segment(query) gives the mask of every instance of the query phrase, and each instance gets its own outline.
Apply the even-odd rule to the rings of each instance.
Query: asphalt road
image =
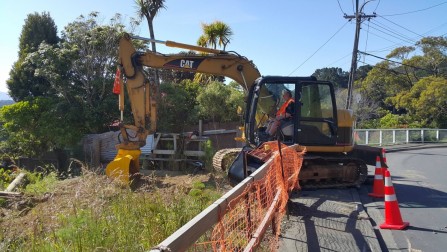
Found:
[[[372,185],[367,183],[361,188],[359,192],[361,200],[370,218],[377,235],[381,243],[382,250],[395,251],[447,251],[447,146],[414,146],[408,150],[404,148],[392,150],[387,154],[387,160],[403,221],[409,222],[410,226],[406,230],[400,231],[379,229],[378,226],[383,223],[384,208],[383,199],[374,199],[367,196],[367,192],[372,191]]]

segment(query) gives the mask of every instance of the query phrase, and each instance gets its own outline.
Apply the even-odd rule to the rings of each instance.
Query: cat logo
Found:
[[[204,59],[186,58],[180,58],[182,59],[177,59],[167,62],[163,65],[163,67],[168,68],[180,69],[184,69],[186,71],[192,71],[196,70],[203,60]]]
[[[183,68],[193,68],[194,61],[190,60],[180,60],[180,67]]]

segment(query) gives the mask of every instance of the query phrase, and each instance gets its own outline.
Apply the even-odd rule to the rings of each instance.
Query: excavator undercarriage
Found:
[[[364,156],[372,157],[376,156],[380,157],[382,166],[386,167],[383,156],[383,151],[381,147],[359,146],[356,145],[353,152],[347,153],[336,153],[332,154],[324,153],[311,153],[307,152],[304,156],[303,165],[300,170],[299,181],[301,188],[307,189],[330,188],[353,187],[358,187],[367,180],[368,173],[368,169],[367,165],[375,165],[375,159],[369,158],[365,158]],[[213,166],[216,170],[228,172],[230,180],[233,184],[237,184],[245,178],[245,173],[249,174],[253,172],[263,164],[257,157],[250,154],[254,149],[247,147],[239,148],[224,149],[217,152],[213,159]],[[242,155],[246,155],[246,160],[243,159]],[[256,150],[259,152],[260,148]]]

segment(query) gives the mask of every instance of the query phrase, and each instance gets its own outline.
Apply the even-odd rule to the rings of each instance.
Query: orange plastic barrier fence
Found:
[[[272,159],[268,164],[267,171],[264,177],[247,185],[242,194],[230,201],[226,210],[222,215],[217,223],[214,227],[209,238],[202,237],[191,249],[199,251],[252,251],[259,245],[261,241],[267,241],[270,251],[277,250],[278,239],[281,221],[286,211],[289,194],[294,188],[299,188],[298,177],[301,167],[305,150],[298,150],[296,147],[292,147],[281,144],[281,151],[278,142],[267,142],[257,149],[252,151],[250,154],[258,157],[263,160]],[[265,232],[270,225],[272,228],[272,235],[269,234],[264,237]]]

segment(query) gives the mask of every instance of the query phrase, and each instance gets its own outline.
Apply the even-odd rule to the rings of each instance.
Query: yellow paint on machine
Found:
[[[107,165],[106,170],[106,175],[111,178],[122,182],[128,184],[130,181],[130,177],[131,175],[139,172],[139,157],[141,154],[141,150],[131,150],[119,149],[117,154],[114,160]]]

